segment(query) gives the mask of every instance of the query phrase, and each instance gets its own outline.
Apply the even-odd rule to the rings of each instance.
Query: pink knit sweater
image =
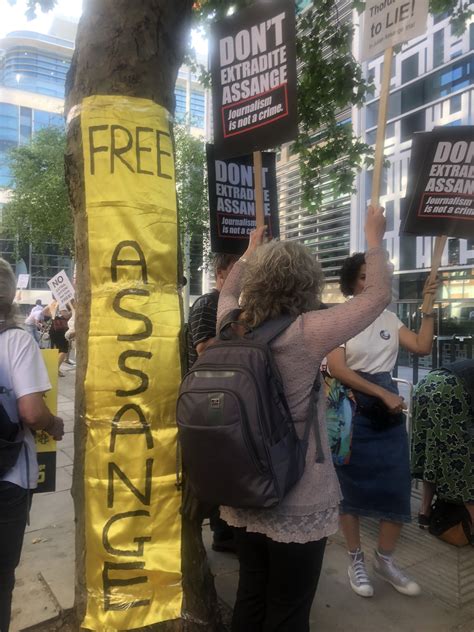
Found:
[[[299,437],[303,435],[311,390],[321,363],[326,354],[362,331],[377,317],[390,302],[392,269],[387,262],[387,253],[381,248],[369,250],[366,254],[366,284],[362,293],[346,302],[325,310],[313,311],[303,314],[271,344],[274,357],[281,374],[287,399]],[[270,509],[252,510],[221,507],[221,517],[231,525],[264,534],[276,541],[303,543],[323,538],[337,531],[338,517],[338,506],[341,496],[328,445],[325,418],[325,400],[321,393],[318,406],[318,420],[325,458],[323,463],[316,463],[315,437],[311,430],[304,474],[300,480],[290,491],[279,506]],[[218,308],[218,330],[223,317],[230,311],[238,307],[238,301],[241,291],[241,274],[244,263],[239,261],[235,264],[220,294]]]

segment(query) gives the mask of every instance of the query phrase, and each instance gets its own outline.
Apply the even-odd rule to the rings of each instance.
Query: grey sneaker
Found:
[[[375,592],[368,576],[365,564],[363,552],[359,549],[355,554],[350,554],[351,562],[348,568],[348,576],[352,590],[358,595],[364,597],[372,597]]]
[[[410,579],[395,563],[391,557],[390,558],[381,555],[375,550],[374,563],[374,571],[379,577],[392,585],[396,590],[402,594],[410,596],[415,596],[419,595],[421,591],[420,587],[415,581]]]

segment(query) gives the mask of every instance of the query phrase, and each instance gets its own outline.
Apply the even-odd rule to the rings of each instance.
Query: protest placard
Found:
[[[17,284],[17,289],[27,289],[29,284],[30,275],[28,274],[23,273],[18,275]]]
[[[444,235],[461,238],[472,238],[474,234],[474,126],[436,128],[430,132],[416,133],[413,139],[407,191],[407,214],[402,220],[401,232],[427,236]]]
[[[212,29],[210,47],[214,125],[214,140],[216,156],[223,158],[233,157],[272,147],[295,138],[297,134],[296,93],[295,4],[293,0],[276,0],[265,3],[257,3],[216,23]]]
[[[54,297],[58,302],[60,307],[66,307],[69,302],[74,299],[75,293],[74,289],[64,270],[63,270],[50,279],[47,283]]]
[[[35,433],[35,440],[39,472],[38,485],[34,493],[42,493],[55,491],[56,487],[56,469],[57,453],[56,442],[49,434],[44,431],[39,431]],[[42,349],[41,353],[46,366],[50,383],[52,388],[45,394],[45,403],[53,415],[57,415],[58,385],[58,361],[57,350],[53,349]]]
[[[361,60],[364,61],[382,54],[388,47],[392,47],[424,34],[426,29],[428,10],[428,0],[368,0],[365,5],[362,45]]]
[[[365,4],[361,50],[361,59],[366,60],[384,52],[383,67],[379,102],[371,198],[371,204],[377,206],[379,202],[384,160],[384,153],[385,133],[387,120],[391,73],[393,54],[393,47],[415,37],[423,34],[426,30],[428,10],[428,0],[368,0]]]
[[[255,179],[252,155],[242,156],[238,158],[223,160],[216,159],[213,146],[207,144],[208,180],[210,217],[211,251],[232,254],[242,254],[246,249],[250,232],[256,225]],[[279,236],[277,187],[276,180],[276,155],[265,151],[262,155],[262,170],[263,206],[265,223],[268,227],[268,234],[272,237]]]

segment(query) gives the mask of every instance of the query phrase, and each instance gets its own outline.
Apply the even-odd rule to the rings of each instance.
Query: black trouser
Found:
[[[10,622],[12,595],[15,582],[15,570],[19,563],[28,513],[29,496],[27,490],[7,482],[0,482],[0,632],[8,632]]]
[[[232,632],[309,632],[309,619],[311,606],[316,592],[326,545],[326,538],[304,544],[291,543],[287,544],[276,542],[261,534],[249,533],[244,529],[235,529],[235,539],[240,565],[239,583],[232,621]]]

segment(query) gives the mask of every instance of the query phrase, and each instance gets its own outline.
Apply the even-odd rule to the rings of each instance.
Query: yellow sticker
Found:
[[[87,436],[85,469],[86,517],[86,575],[88,599],[84,628],[113,631],[137,628],[180,617],[182,601],[180,492],[176,490],[176,399],[181,377],[179,338],[181,323],[177,283],[177,214],[174,163],[168,111],[149,100],[115,96],[95,96],[84,100],[81,113],[91,290],[91,308],[85,388]]]

